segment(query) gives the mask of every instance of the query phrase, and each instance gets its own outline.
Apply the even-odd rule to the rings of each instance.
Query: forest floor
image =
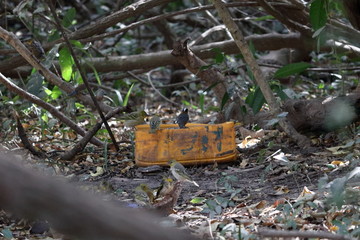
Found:
[[[350,217],[359,206],[357,199],[354,206],[345,201],[339,208],[334,208],[332,201],[337,202],[332,191],[325,187],[327,183],[347,175],[358,164],[349,158],[359,151],[359,144],[349,136],[350,131],[345,129],[348,139],[329,143],[329,139],[325,140],[317,137],[312,152],[305,153],[291,142],[289,138],[278,133],[277,137],[258,139],[253,147],[239,148],[244,142],[239,139],[237,160],[228,163],[188,166],[187,171],[199,185],[199,188],[190,183],[184,183],[182,191],[172,214],[166,219],[167,224],[190,230],[195,235],[201,238],[226,239],[256,239],[255,232],[261,229],[292,230],[312,230],[336,233],[340,229],[345,233],[351,229],[352,223],[342,229],[333,220]],[[136,201],[136,188],[141,184],[145,184],[154,191],[160,187],[163,178],[171,176],[168,167],[137,167],[132,159],[132,144],[123,144],[121,150],[123,154],[108,153],[108,160],[105,165],[102,151],[90,148],[74,161],[60,163],[51,158],[45,159],[38,159],[31,157],[30,165],[48,175],[63,175],[70,182],[87,191],[102,195],[105,200],[115,201],[126,207],[145,208]],[[37,237],[50,239],[57,238],[53,231],[37,232],[33,224],[14,219],[4,212],[0,215],[0,229],[9,225],[12,236],[18,239]],[[343,191],[345,197],[345,185]]]

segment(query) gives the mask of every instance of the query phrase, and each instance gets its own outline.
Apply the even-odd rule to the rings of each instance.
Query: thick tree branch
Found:
[[[117,56],[86,58],[83,60],[84,70],[88,71],[92,71],[94,70],[85,63],[87,63],[95,68],[99,72],[126,71],[137,69],[149,69],[161,66],[176,64],[177,62],[176,58],[171,55],[171,50],[161,51],[154,53],[150,53],[126,56]],[[302,38],[300,34],[296,33],[284,34],[270,33],[272,34],[254,35],[244,38],[248,41],[252,42],[258,51],[277,50],[283,48],[297,48],[306,51],[312,48],[312,40]],[[235,54],[240,53],[234,41],[229,40],[227,41],[210,43],[191,47],[192,51],[199,57],[203,59],[212,58],[215,56],[215,52],[211,50],[216,47],[226,54]],[[17,66],[7,64],[4,62],[0,64],[0,72],[9,75],[9,70]],[[57,62],[53,63],[58,66]]]
[[[100,19],[93,23],[69,35],[69,39],[80,39],[89,37],[99,33],[105,32],[106,29],[117,24],[118,23],[127,19],[131,17],[135,17],[152,8],[158,6],[171,2],[171,0],[140,0],[110,15]],[[62,40],[57,41],[61,42]]]
[[[91,240],[144,240],[149,239],[180,240],[193,239],[190,235],[170,228],[161,227],[160,220],[157,216],[147,214],[144,210],[138,209],[138,210],[117,206],[114,204],[106,203],[98,197],[89,194],[62,182],[46,177],[35,174],[33,169],[31,171],[20,166],[17,162],[15,156],[0,152],[0,167],[1,171],[0,178],[0,204],[1,208],[19,216],[29,219],[46,219],[55,230],[68,236],[72,239]]]
[[[113,36],[130,30],[145,24],[148,24],[156,21],[160,21],[172,17],[186,14],[195,12],[206,11],[211,9],[215,9],[213,5],[206,5],[204,6],[195,7],[182,10],[176,12],[166,13],[156,16],[155,16],[142,20],[132,23],[119,29],[104,33],[98,34],[98,32],[91,35],[92,36],[80,37],[75,39],[80,39],[81,42],[86,42],[98,40]],[[86,28],[90,28],[92,25],[93,28],[100,29],[102,33],[104,28],[108,28],[109,22],[105,18],[109,17],[105,17],[86,27]],[[258,3],[254,1],[241,1],[243,2],[227,3],[226,6],[229,7],[238,7],[257,6]],[[126,13],[126,14],[118,16],[117,21],[111,21],[112,25],[114,25],[121,21],[123,21],[129,17],[133,17],[133,15],[127,13],[133,9],[126,8],[118,12]],[[272,2],[272,5],[277,7],[281,6],[285,8],[293,9],[293,6],[282,2]],[[54,43],[46,45],[47,48],[52,47]],[[77,36],[77,32],[72,34]],[[86,30],[81,29],[82,32]]]

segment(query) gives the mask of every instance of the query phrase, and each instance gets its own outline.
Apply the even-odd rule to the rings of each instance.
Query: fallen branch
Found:
[[[32,144],[28,138],[25,130],[20,120],[19,114],[15,111],[14,111],[13,115],[16,120],[18,132],[18,135],[25,148],[29,150],[33,155],[38,156],[44,158],[46,157],[45,153],[41,151],[38,151]]]
[[[140,0],[120,10],[102,18],[88,25],[83,28],[76,31],[69,35],[69,39],[80,39],[92,36],[96,34],[104,32],[110,27],[114,26],[118,23],[123,21],[131,17],[135,17],[152,8],[158,6],[171,2],[171,0]],[[57,41],[54,43],[59,43],[63,41],[63,39]]]
[[[76,154],[82,151],[85,147],[89,141],[89,140],[93,138],[93,137],[101,127],[103,122],[102,121],[97,123],[86,133],[86,134],[70,151],[66,151],[60,158],[63,160],[70,160],[74,158]],[[127,108],[125,107],[119,107],[114,109],[106,114],[105,119],[108,120],[115,115],[123,112]]]
[[[161,66],[172,65],[178,63],[177,59],[171,55],[171,50],[166,50],[153,53],[125,56],[112,56],[104,57],[84,58],[81,64],[85,71],[93,71],[92,66],[99,72],[126,71],[137,69],[149,69]],[[311,49],[311,45],[306,41],[297,33],[284,34],[270,33],[271,34],[257,35],[253,35],[245,38],[247,41],[251,41],[256,49],[259,51],[276,50],[283,48],[298,48],[304,50]],[[234,41],[230,40],[227,41],[217,42],[194,46],[191,47],[192,51],[199,57],[203,59],[212,58],[214,57],[216,53],[210,49],[217,48],[226,54],[237,54],[239,52]],[[0,63],[0,71],[7,74],[10,70],[22,65],[13,65],[16,63],[7,64],[8,59]],[[58,62],[54,61],[55,66],[59,68]],[[19,72],[23,75],[23,71]]]
[[[0,206],[5,210],[28,219],[46,219],[55,230],[68,236],[72,239],[95,240],[101,239],[108,240],[131,240],[164,239],[173,240],[194,239],[189,235],[171,228],[160,227],[159,218],[153,215],[146,214],[145,210],[141,211],[112,205],[103,201],[98,197],[89,194],[62,182],[46,177],[35,174],[31,171],[19,165],[14,156],[0,152]]]

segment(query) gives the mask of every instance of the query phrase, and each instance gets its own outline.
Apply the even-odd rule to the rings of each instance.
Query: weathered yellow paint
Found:
[[[209,163],[230,161],[236,159],[235,131],[233,121],[220,124],[204,124],[188,123],[185,129],[179,129],[177,124],[162,124],[157,132],[153,134],[149,133],[149,125],[140,125],[136,126],[135,139],[135,161],[138,166],[163,165],[167,165],[168,160],[175,159],[185,165]]]

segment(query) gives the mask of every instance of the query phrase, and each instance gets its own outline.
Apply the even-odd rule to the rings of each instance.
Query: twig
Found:
[[[289,0],[291,3],[291,5],[295,6],[300,9],[305,9],[306,7],[304,3],[299,1],[300,0]]]
[[[226,29],[225,25],[221,24],[222,25],[218,25],[211,28],[207,30],[201,34],[194,40],[193,40],[189,43],[189,47],[190,47],[198,43],[204,39],[209,35],[217,31],[226,30]]]
[[[45,155],[42,151],[38,151],[32,144],[28,138],[25,130],[20,120],[18,113],[15,110],[14,113],[14,118],[15,118],[17,123],[18,135],[22,142],[25,148],[29,150],[30,152],[36,156],[43,157],[45,157]]]
[[[165,96],[154,86],[152,81],[151,78],[151,74],[154,70],[150,71],[147,74],[148,80],[151,86],[162,98],[171,103],[177,106],[181,106],[181,104],[179,104],[173,101]]]
[[[171,0],[145,0],[147,1],[141,0],[143,1],[137,1],[116,12],[101,18],[97,21],[87,25],[83,28],[76,31],[69,35],[69,39],[80,39],[88,37],[93,35],[99,33],[105,32],[106,29],[115,25],[120,22],[124,21],[126,19],[138,16],[149,9],[171,2]],[[54,42],[57,43],[62,40]]]
[[[90,139],[94,136],[101,127],[102,126],[102,122],[99,122],[95,124],[91,130],[89,130],[83,138],[69,151],[66,151],[61,157],[61,159],[65,160],[69,160],[73,159],[75,155],[79,152],[85,147],[89,140]],[[118,107],[120,108],[116,108],[106,114],[105,119],[106,117],[106,121],[115,115],[121,112],[123,112],[126,107]]]
[[[153,86],[147,82],[139,77],[135,74],[130,71],[127,71],[128,74],[133,77],[140,82],[146,86]]]
[[[80,42],[90,42],[103,39],[107,37],[110,37],[129,30],[138,27],[142,25],[161,20],[176,16],[195,12],[204,11],[212,9],[214,9],[214,5],[207,5],[203,6],[190,8],[176,12],[171,13],[167,13],[156,16],[143,20],[130,24],[120,29],[105,33],[97,35],[92,37],[80,39]],[[254,1],[250,1],[246,2],[237,2],[224,4],[228,7],[254,6],[258,6],[258,3]],[[275,2],[274,1],[274,6],[286,6],[291,7],[291,5],[283,3]]]
[[[263,94],[265,99],[269,105],[272,111],[276,114],[280,113],[280,106],[277,101],[268,83],[265,79],[265,77],[251,52],[247,43],[239,28],[233,20],[228,9],[224,5],[221,0],[214,0],[214,4],[221,18],[231,33],[233,37],[236,44],[244,57],[245,61],[248,63],[251,70],[254,75],[255,80],[257,84],[260,88]],[[282,128],[290,137],[294,139],[299,146],[303,147],[307,147],[311,144],[308,138],[298,133],[295,129],[287,120],[283,119],[279,119],[279,124]]]
[[[180,86],[186,85],[188,84],[201,82],[201,80],[199,79],[195,79],[197,80],[192,80],[180,82],[171,84],[164,85],[160,86],[155,86],[158,88],[166,88]]]
[[[264,0],[257,0],[260,6],[267,12],[273,16],[286,26],[291,29],[296,30],[300,32],[306,36],[311,36],[312,34],[311,29],[305,25],[302,25],[298,23],[293,21],[279,12],[280,11],[275,10],[273,6],[268,2]]]
[[[209,235],[210,239],[212,239],[213,240],[214,238],[212,231],[212,226],[211,228],[212,225],[210,221],[210,219],[206,219],[208,225]]]
[[[4,39],[6,43],[9,43],[12,47],[16,49],[21,56],[31,65],[41,73],[45,77],[47,81],[54,85],[58,86],[60,89],[69,94],[73,93],[75,89],[72,85],[62,80],[62,79],[52,72],[41,63],[26,47],[13,33],[9,32],[0,26],[0,37]],[[91,99],[87,96],[79,94],[80,95],[76,95],[77,98],[87,105],[93,106]],[[107,112],[113,108],[105,104],[100,103],[103,110]],[[1,73],[7,69],[0,70],[0,71]]]
[[[159,88],[167,88],[181,86],[193,83],[197,83],[202,81],[199,79],[195,79],[197,80],[192,80],[186,81],[170,84],[163,85],[157,86],[156,87],[154,83],[154,87]],[[127,73],[136,79],[143,84],[147,86],[151,86],[152,85],[148,83],[143,80],[133,73],[129,71],[127,71]]]
[[[353,66],[341,65],[337,65],[339,66],[329,67],[311,67],[306,69],[306,71],[321,72],[332,72],[342,70],[346,70],[351,71],[356,70],[360,70],[360,66]],[[278,69],[283,67],[285,65],[273,64],[266,63],[260,62],[258,62],[259,66],[265,67],[274,68]],[[246,66],[246,64],[242,64],[238,65],[238,68],[245,68]]]
[[[209,10],[205,10],[205,15],[208,16],[208,17],[212,23],[213,22],[216,25],[220,25],[220,22],[213,16]],[[231,38],[231,34],[228,30],[228,29],[225,28],[226,35],[230,38]],[[202,6],[200,2],[198,1],[200,0],[194,0],[199,7],[201,7]]]
[[[85,136],[86,132],[84,129],[83,129],[70,119],[66,117],[63,113],[56,108],[54,107],[50,104],[45,102],[36,96],[29,93],[20,88],[13,83],[3,75],[0,72],[0,82],[6,86],[9,90],[15,93],[25,99],[37,105],[46,110],[54,116],[58,118],[60,121],[68,126],[76,132],[82,136]],[[94,137],[89,141],[92,143],[97,146],[103,146],[103,143],[98,139]]]

